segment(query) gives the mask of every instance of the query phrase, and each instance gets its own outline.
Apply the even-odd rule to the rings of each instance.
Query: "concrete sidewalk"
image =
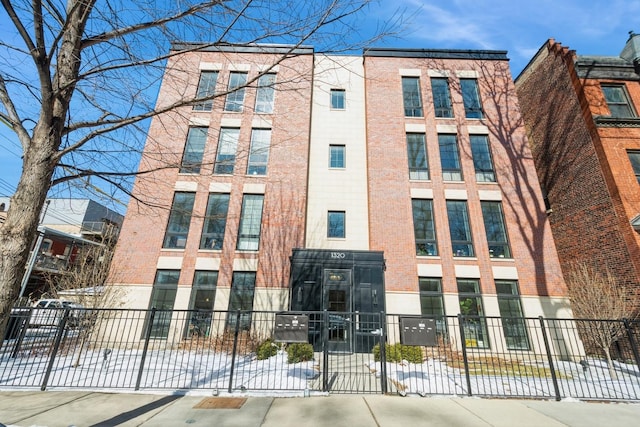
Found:
[[[572,401],[557,402],[553,401],[440,397],[408,397],[373,395],[339,395],[289,398],[229,396],[216,397],[87,392],[79,391],[1,391],[0,396],[0,422],[7,426],[32,427],[52,427],[163,426],[172,427],[187,425],[223,427],[227,426],[298,427],[302,425],[335,427],[458,426],[470,427],[479,426],[529,427],[551,426],[600,427],[604,426],[633,427],[640,425],[640,403],[592,403]]]

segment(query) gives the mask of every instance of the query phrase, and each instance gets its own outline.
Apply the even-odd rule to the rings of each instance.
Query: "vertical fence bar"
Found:
[[[70,310],[69,308],[66,308],[62,318],[58,325],[58,330],[57,330],[53,348],[41,387],[41,391],[45,391],[46,387],[48,383],[53,366],[66,328],[66,324],[69,316]]]
[[[322,341],[323,357],[323,392],[329,392],[329,378],[328,371],[329,359],[328,355],[329,323],[328,311],[325,309],[323,313]]]
[[[543,317],[539,315],[540,326],[541,324],[541,330],[550,368],[553,386],[554,386],[555,398],[556,402],[561,400],[560,392],[557,379],[550,346]]]
[[[232,357],[230,369],[230,375],[228,388],[228,392],[232,394],[233,386],[233,380],[235,367],[235,363],[237,348],[238,339],[239,333],[240,321],[241,313],[239,308],[236,313],[235,327],[234,332],[234,337],[232,353]]]
[[[134,390],[139,390],[142,377],[149,344],[155,316],[157,309],[155,307],[150,310],[149,319],[145,333],[145,341],[142,354],[136,382]]]
[[[464,330],[464,318],[462,314],[458,314],[459,329],[460,333],[462,349],[463,357],[463,361],[465,372],[465,376],[468,390],[467,393],[468,396],[472,396],[472,392],[471,385],[468,359],[467,352],[465,335]]]
[[[633,332],[631,328],[631,325],[628,319],[623,320],[627,335],[631,348],[637,368],[640,369],[640,355],[638,351],[637,344],[635,340]]]
[[[381,388],[382,394],[386,394],[388,390],[387,389],[387,379],[386,350],[385,345],[387,341],[386,328],[386,315],[384,311],[380,311],[380,325],[381,331],[379,337],[380,347],[380,353],[381,373]]]

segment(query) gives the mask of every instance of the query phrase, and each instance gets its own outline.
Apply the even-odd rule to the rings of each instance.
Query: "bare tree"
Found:
[[[258,0],[162,1],[137,0],[100,2],[93,0],[44,1],[0,0],[6,15],[16,31],[15,39],[0,41],[0,122],[9,126],[17,136],[22,150],[22,174],[0,233],[0,336],[2,336],[10,308],[17,296],[21,276],[47,193],[55,186],[60,191],[80,179],[85,185],[90,177],[109,186],[112,191],[129,193],[131,176],[150,172],[143,163],[139,171],[137,165],[144,144],[146,127],[150,118],[183,106],[192,105],[227,95],[225,91],[205,96],[186,95],[169,105],[155,106],[155,96],[167,59],[186,50],[195,50],[222,44],[236,46],[259,43],[287,43],[291,48],[273,57],[273,67],[296,53],[296,49],[303,44],[315,44],[325,51],[351,50],[359,47],[350,37],[358,36],[357,17],[373,0],[319,0],[311,2]],[[177,40],[190,40],[182,51],[169,50],[170,43]],[[234,90],[255,84],[258,78],[272,69],[267,67],[264,72]],[[154,168],[176,168],[180,164],[165,164]]]
[[[606,358],[611,377],[615,379],[617,377],[612,363],[611,352],[612,345],[626,334],[623,319],[631,319],[634,315],[634,311],[624,287],[620,286],[615,276],[607,268],[603,273],[585,263],[576,263],[570,271],[567,279],[572,307],[577,316],[588,321],[578,321],[578,328],[582,339],[588,348],[596,348],[602,351]]]

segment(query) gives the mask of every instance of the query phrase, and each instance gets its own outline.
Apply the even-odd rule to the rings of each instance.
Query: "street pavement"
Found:
[[[640,425],[640,403],[618,403],[500,399],[489,399],[462,397],[427,397],[388,395],[322,395],[307,397],[273,397],[247,396],[240,394],[215,396],[195,395],[168,395],[137,393],[112,393],[88,391],[0,391],[0,422],[6,426],[33,427],[45,427],[178,426],[299,427],[303,426],[336,427],[395,427],[399,426],[458,427],[492,426],[501,427],[539,427],[544,426],[601,427],[605,426],[636,427]]]

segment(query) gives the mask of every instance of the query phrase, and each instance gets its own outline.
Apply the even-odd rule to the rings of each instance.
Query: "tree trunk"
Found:
[[[618,379],[617,374],[613,365],[613,364],[609,348],[604,349],[605,353],[607,362],[607,366],[612,380],[616,380]]]
[[[51,159],[55,144],[49,129],[43,131],[41,126],[34,131],[34,136],[23,159],[23,171],[21,179],[11,201],[4,225],[0,229],[0,342],[4,339],[7,323],[11,309],[17,299],[28,256],[35,236],[40,217],[42,207],[45,202],[55,165]],[[36,135],[47,135],[47,137],[38,139]]]

